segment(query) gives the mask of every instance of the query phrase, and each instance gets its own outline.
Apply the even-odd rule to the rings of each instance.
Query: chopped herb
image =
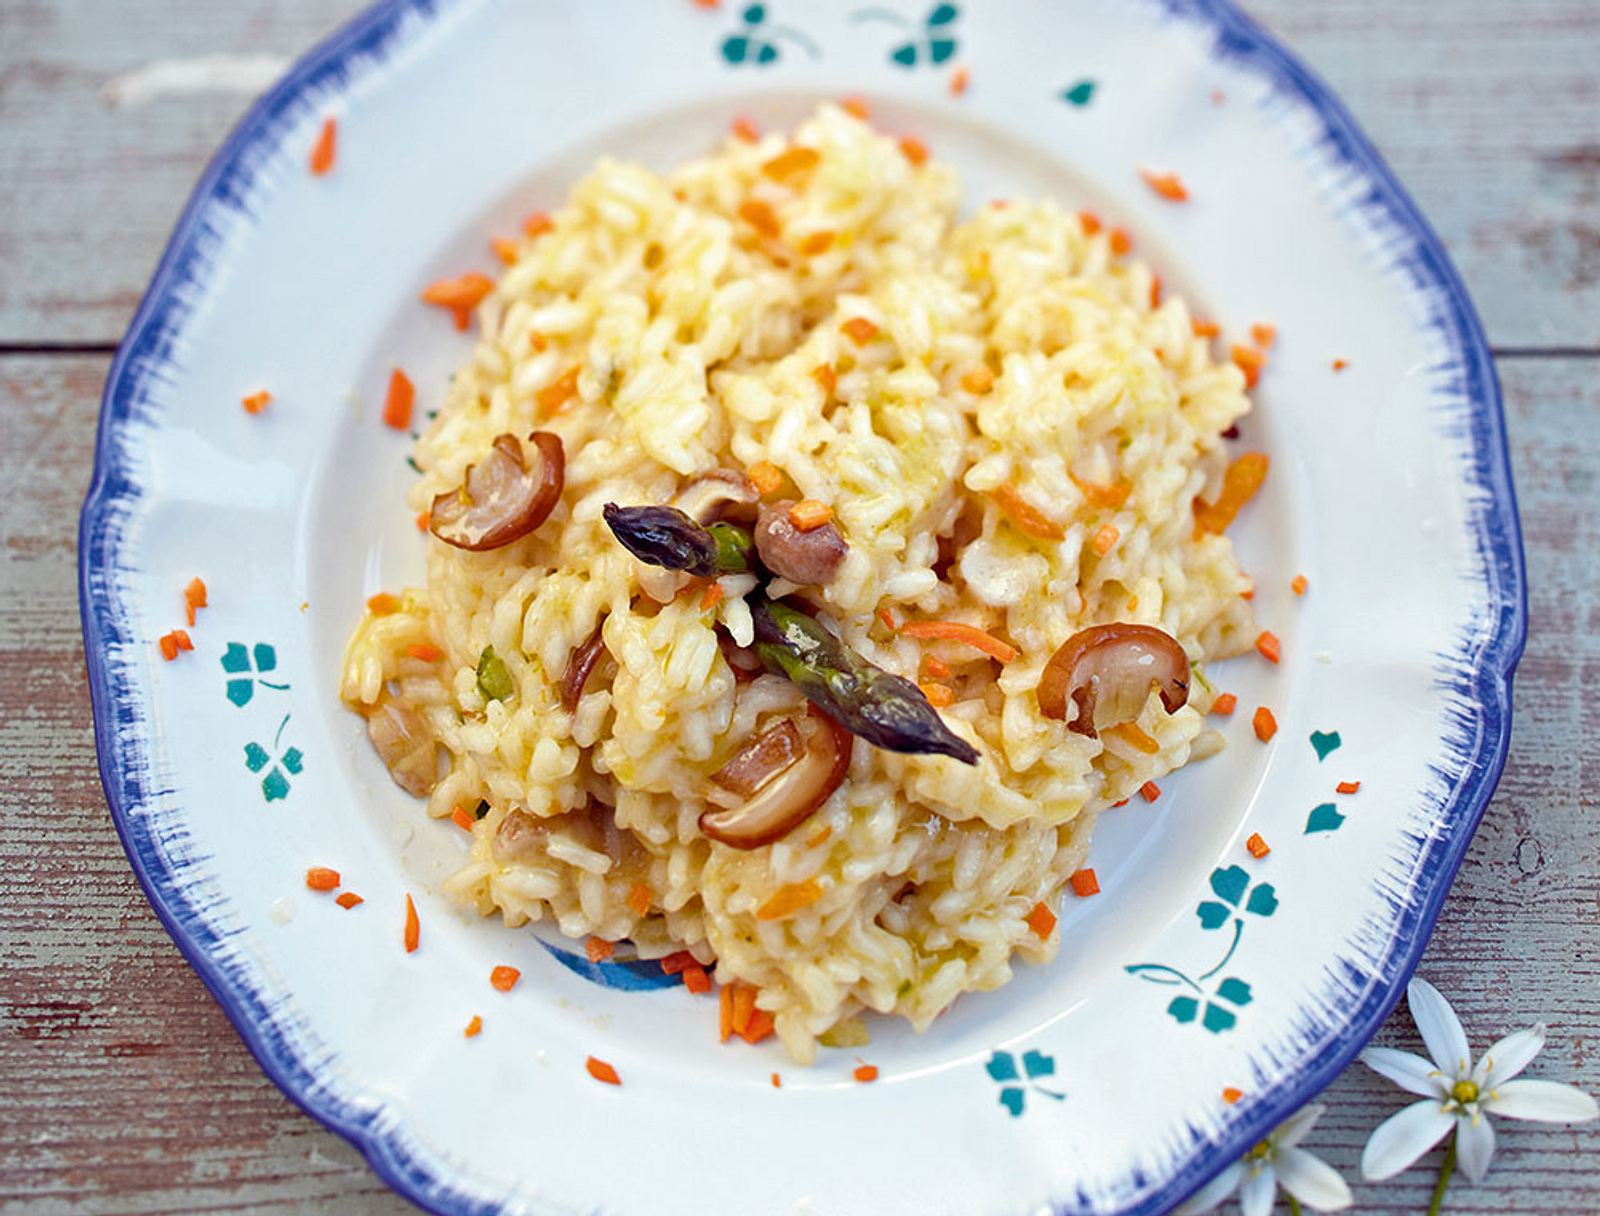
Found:
[[[495,652],[491,645],[483,649],[477,669],[477,683],[480,690],[488,700],[503,701],[509,699],[514,691],[514,685],[507,665]]]
[[[480,800],[474,812],[475,819],[481,820],[486,816],[490,809],[490,804],[485,800]]]

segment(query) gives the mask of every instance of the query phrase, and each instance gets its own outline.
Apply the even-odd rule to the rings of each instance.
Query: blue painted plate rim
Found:
[[[134,415],[145,380],[167,356],[165,318],[184,311],[174,289],[194,281],[187,268],[205,264],[197,249],[207,205],[225,196],[246,150],[271,136],[273,125],[303,104],[306,93],[331,81],[342,86],[355,59],[377,53],[397,37],[407,17],[432,18],[445,5],[439,0],[379,0],[307,53],[251,107],[215,154],[186,205],[109,371],[98,425],[93,476],[79,522],[79,592],[100,775],[113,820],[134,872],[167,932],[226,1013],[267,1076],[307,1114],[353,1143],[387,1185],[428,1210],[447,1215],[498,1212],[501,1203],[437,1173],[406,1143],[405,1127],[376,1104],[345,1101],[329,1092],[291,1051],[261,997],[228,972],[219,953],[224,940],[207,925],[151,839],[148,823],[131,812],[150,797],[136,732],[125,742],[118,731],[136,726],[133,699],[112,683],[110,653],[132,643],[110,576],[119,508],[141,497],[119,441],[118,425]],[[1159,0],[1169,13],[1213,28],[1217,57],[1248,61],[1317,114],[1325,126],[1319,140],[1371,186],[1362,206],[1378,209],[1413,241],[1405,268],[1443,296],[1433,322],[1444,331],[1471,410],[1464,419],[1473,449],[1468,481],[1483,493],[1472,520],[1488,586],[1486,644],[1462,658],[1469,665],[1450,674],[1448,687],[1479,715],[1439,812],[1452,829],[1427,843],[1419,865],[1429,879],[1426,895],[1397,932],[1378,981],[1346,1016],[1345,1028],[1287,1082],[1263,1094],[1229,1132],[1165,1184],[1124,1210],[1124,1216],[1154,1216],[1181,1201],[1334,1079],[1388,1016],[1419,960],[1478,823],[1503,771],[1510,739],[1512,675],[1526,643],[1528,608],[1524,557],[1498,378],[1482,324],[1437,235],[1342,102],[1317,74],[1230,0]],[[1080,1210],[1062,1201],[1060,1214]]]

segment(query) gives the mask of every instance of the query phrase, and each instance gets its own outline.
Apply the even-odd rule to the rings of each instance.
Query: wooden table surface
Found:
[[[353,13],[356,0],[0,0],[0,483],[14,489],[0,518],[0,1188],[0,1213],[399,1212],[414,1210],[379,1184],[354,1149],[301,1114],[267,1081],[147,906],[115,838],[96,773],[75,586],[75,527],[90,471],[98,399],[112,354],[197,174],[249,100],[240,93],[201,93],[110,104],[104,87],[153,60],[222,53],[293,56]],[[1474,294],[1500,361],[1528,554],[1533,629],[1518,678],[1512,759],[1448,902],[1422,968],[1456,1003],[1475,1047],[1542,1017],[1551,1039],[1532,1072],[1600,1091],[1600,704],[1586,689],[1600,678],[1600,4],[1593,0],[1250,0],[1248,5],[1338,88],[1441,233]],[[1502,1121],[1494,1168],[1484,1186],[1452,1188],[1448,1213],[1600,1213],[1600,1131]],[[1403,1097],[1358,1066],[1334,1083],[1312,1145],[1351,1179],[1363,1213],[1425,1211],[1438,1155],[1383,1185],[1358,1182],[1357,1159],[1366,1135]],[[1416,1047],[1415,1033],[1402,1015],[1381,1031],[1379,1042]]]

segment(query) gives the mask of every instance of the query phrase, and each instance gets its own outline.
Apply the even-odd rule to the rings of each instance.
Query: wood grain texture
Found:
[[[152,59],[217,52],[296,53],[354,11],[354,0],[125,0],[114,7],[85,0],[0,0],[0,350],[0,428],[0,482],[14,490],[0,519],[0,1086],[0,1213],[392,1213],[413,1210],[376,1181],[356,1152],[298,1112],[265,1078],[151,912],[129,871],[98,786],[77,616],[74,540],[107,356],[38,354],[40,343],[109,344],[119,338],[197,173],[247,102],[237,95],[186,96],[113,111],[98,98],[103,83]],[[1518,680],[1512,757],[1422,966],[1456,1003],[1475,1047],[1542,1016],[1551,1040],[1532,1072],[1600,1089],[1600,704],[1588,692],[1600,678],[1600,63],[1600,5],[1591,0],[1253,0],[1248,7],[1280,32],[1340,89],[1447,240],[1501,348],[1574,348],[1573,357],[1501,359],[1528,550],[1533,628]],[[1495,1167],[1486,1185],[1452,1189],[1448,1213],[1600,1213],[1600,1131],[1503,1122]],[[1365,1135],[1406,1097],[1357,1067],[1331,1086],[1313,1146],[1353,1180]],[[1354,1183],[1359,1211],[1390,1216],[1424,1211],[1433,1175],[1423,1167],[1385,1184]],[[1416,1037],[1402,1012],[1377,1041],[1415,1048]]]

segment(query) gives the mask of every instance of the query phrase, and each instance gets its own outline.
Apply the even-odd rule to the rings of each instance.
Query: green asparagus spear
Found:
[[[943,754],[972,765],[979,759],[977,750],[951,731],[916,684],[876,667],[850,649],[815,620],[785,603],[754,593],[746,599],[754,621],[757,653],[770,671],[786,676],[813,703],[856,735],[877,746],[902,753]]]
[[[681,509],[664,506],[622,507],[609,502],[603,509],[603,518],[621,544],[642,562],[703,577],[746,572],[753,568],[755,557],[753,536],[748,529],[724,522],[701,525]]]

